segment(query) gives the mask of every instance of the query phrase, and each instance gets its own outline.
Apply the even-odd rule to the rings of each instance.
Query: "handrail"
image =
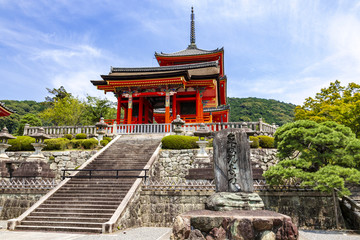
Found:
[[[360,206],[352,199],[347,196],[343,196],[342,199],[343,204],[345,201],[349,203],[352,211],[355,211],[355,209],[360,211]]]
[[[144,179],[146,183],[148,169],[79,169],[62,169],[61,171],[63,172],[62,179],[63,180],[66,178],[90,178],[88,179],[95,178],[117,178],[115,179],[122,178],[144,178]],[[119,172],[134,172],[136,171],[144,171],[144,175],[143,176],[135,175],[127,175],[125,176],[119,175]],[[66,171],[72,171],[85,172],[89,172],[89,176],[84,176],[78,175],[80,174],[66,176]],[[94,172],[116,172],[116,175],[112,176],[102,175],[98,175],[98,176],[91,174]]]

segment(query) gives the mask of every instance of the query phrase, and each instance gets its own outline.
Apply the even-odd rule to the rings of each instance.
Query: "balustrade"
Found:
[[[113,135],[124,134],[145,134],[168,133],[172,132],[172,128],[171,123],[161,124],[118,124],[113,120],[113,124],[109,125],[105,130],[105,135],[109,136]],[[75,135],[79,133],[84,133],[95,136],[96,134],[96,126],[44,126],[45,133],[53,137],[61,137],[65,134],[71,134]],[[272,135],[276,130],[277,126],[268,124],[263,122],[260,118],[258,122],[246,122],[246,126],[259,134],[267,134]],[[205,126],[211,131],[218,131],[229,128],[242,128],[244,124],[243,122],[228,122],[226,123],[205,123]],[[201,123],[187,123],[183,125],[183,130],[186,132],[192,132],[196,131],[199,127]],[[38,127],[30,127],[29,125],[25,125],[24,131],[24,135],[31,135],[37,132]]]

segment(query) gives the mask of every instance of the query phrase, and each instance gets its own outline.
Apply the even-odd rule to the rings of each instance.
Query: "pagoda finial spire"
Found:
[[[196,48],[195,39],[195,18],[194,14],[193,7],[191,7],[191,21],[190,38],[190,45],[187,47],[192,48]]]

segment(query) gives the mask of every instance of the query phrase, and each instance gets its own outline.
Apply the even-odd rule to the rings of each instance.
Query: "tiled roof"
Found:
[[[156,72],[165,71],[184,70],[195,69],[200,68],[213,67],[217,67],[218,65],[218,61],[208,61],[210,62],[205,62],[189,64],[179,65],[165,66],[155,67],[151,67],[131,68],[126,68],[112,67],[111,69],[111,73],[122,72]]]
[[[188,56],[201,55],[215,53],[223,51],[223,48],[218,48],[214,50],[205,50],[194,47],[189,46],[187,49],[180,51],[172,53],[165,53],[161,52],[159,53],[155,52],[155,56]]]
[[[10,109],[3,104],[5,103],[0,102],[0,107],[1,107],[8,111],[12,113],[15,113],[15,111],[11,109]]]

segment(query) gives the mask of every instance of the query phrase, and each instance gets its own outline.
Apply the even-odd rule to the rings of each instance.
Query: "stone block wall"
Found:
[[[6,220],[18,217],[37,201],[50,190],[22,190],[1,190],[0,195],[0,220]]]
[[[265,206],[265,209],[277,212],[290,216],[295,224],[304,229],[333,229],[337,227],[336,218],[337,218],[340,226],[344,228],[344,222],[339,205],[339,202],[337,196],[334,201],[332,193],[327,193],[315,191],[302,192],[296,191],[285,191],[281,192],[271,191],[267,191],[263,192],[258,192],[263,201]],[[337,209],[337,213],[335,213],[335,208]]]
[[[196,155],[200,149],[171,150],[161,149],[159,159],[154,164],[152,168],[151,175],[152,179],[157,180],[163,179],[172,180],[185,180],[185,176],[188,175],[190,168],[207,168],[213,164],[213,148],[207,148],[206,151],[210,158],[210,163],[198,162],[196,160]],[[275,149],[251,149],[251,159],[255,166],[264,170],[265,171],[271,166],[276,164],[278,160],[276,156],[277,150]]]
[[[56,180],[60,179],[62,174],[61,169],[67,168],[72,169],[80,166],[98,151],[93,150],[89,151],[83,151],[44,151],[42,152],[45,157],[46,158],[51,170],[55,172],[55,178]],[[6,162],[13,162],[17,167],[29,157],[33,152],[6,152],[10,159],[10,160]]]
[[[212,195],[215,191],[193,191],[189,190],[183,191],[162,191],[142,190],[127,207],[128,211],[119,225],[120,229],[139,226],[156,227],[171,227],[175,218],[180,214],[193,210],[201,210],[205,209],[205,203],[208,197]],[[273,192],[260,192],[259,195],[263,199],[266,210],[270,210],[290,216],[292,220],[298,227],[308,229],[332,229],[336,228],[334,201],[331,194],[312,191],[307,192],[289,191]],[[345,226],[338,203],[338,201],[335,207],[338,209],[338,220],[341,226]]]

